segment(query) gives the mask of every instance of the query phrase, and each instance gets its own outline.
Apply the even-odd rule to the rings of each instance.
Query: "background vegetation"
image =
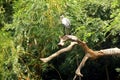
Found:
[[[72,80],[73,76],[74,76],[74,72],[82,58],[84,54],[83,50],[79,46],[75,46],[73,50],[62,55],[53,60],[46,64],[42,63],[39,59],[40,57],[44,57],[48,56],[56,51],[60,49],[57,45],[59,41],[59,36],[63,35],[63,27],[60,21],[60,15],[64,14],[67,17],[71,20],[71,28],[72,26],[71,33],[74,35],[87,42],[87,43],[92,49],[96,50],[114,47],[120,47],[120,1],[118,0],[63,0],[0,0],[0,80],[22,80],[20,79],[29,80]],[[120,74],[119,76],[120,68],[120,57],[106,57],[93,61],[88,61],[82,71],[84,75],[83,80],[120,80]]]

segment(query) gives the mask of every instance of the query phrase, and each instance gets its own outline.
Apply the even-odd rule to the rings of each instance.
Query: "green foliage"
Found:
[[[3,27],[6,23],[10,23],[8,24],[12,23],[13,18],[12,17],[13,13],[12,2],[13,4],[14,0],[1,0],[0,3],[0,28]]]
[[[104,47],[112,47],[113,45],[118,46],[119,46],[120,25],[120,4],[119,0],[100,0],[98,3],[98,0],[44,0],[1,0],[0,3],[0,36],[0,69],[0,79],[6,79],[15,80],[19,78],[23,78],[25,79],[29,78],[35,80],[41,80],[42,76],[45,72],[53,70],[53,68],[48,69],[49,65],[49,63],[47,64],[43,64],[39,59],[40,57],[44,57],[48,56],[53,53],[59,49],[61,49],[56,45],[59,41],[58,37],[63,35],[63,27],[61,24],[60,19],[60,15],[64,14],[66,16],[71,20],[71,24],[72,29],[71,30],[72,34],[78,37],[82,40],[86,41],[91,48],[96,48],[98,49]],[[58,57],[57,62],[58,60],[59,64],[53,62],[54,66],[51,64],[51,65],[59,75],[60,77],[60,74],[66,75],[70,73],[71,74],[67,80],[71,79],[77,66],[77,65],[81,59],[84,54],[84,53],[80,47],[76,46],[73,51],[69,52],[63,57]],[[108,42],[109,38],[112,42]],[[61,61],[61,59],[65,60],[65,62]],[[107,44],[112,44],[109,46],[105,44]],[[102,44],[104,43],[105,45]]]

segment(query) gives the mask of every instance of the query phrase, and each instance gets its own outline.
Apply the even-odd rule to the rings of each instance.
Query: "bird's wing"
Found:
[[[62,21],[62,23],[65,27],[70,28],[70,20],[66,18],[63,18]]]
[[[67,17],[66,19],[67,23],[70,25],[71,25],[70,21]]]

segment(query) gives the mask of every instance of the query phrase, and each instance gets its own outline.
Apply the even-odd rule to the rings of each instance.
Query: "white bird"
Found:
[[[60,17],[61,21],[65,28],[64,29],[64,34],[69,34],[70,24],[71,26],[70,20],[68,18],[64,17],[64,15],[63,15],[61,16]]]

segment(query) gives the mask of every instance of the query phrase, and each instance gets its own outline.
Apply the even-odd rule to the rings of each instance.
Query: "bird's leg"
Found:
[[[67,31],[67,35],[70,35],[70,28],[67,28],[66,33]]]
[[[63,27],[63,32],[65,36],[66,34],[66,29],[67,28]]]
[[[68,28],[64,27],[64,35],[67,35],[67,29]]]
[[[65,35],[70,35],[70,28],[66,28],[65,26]]]

